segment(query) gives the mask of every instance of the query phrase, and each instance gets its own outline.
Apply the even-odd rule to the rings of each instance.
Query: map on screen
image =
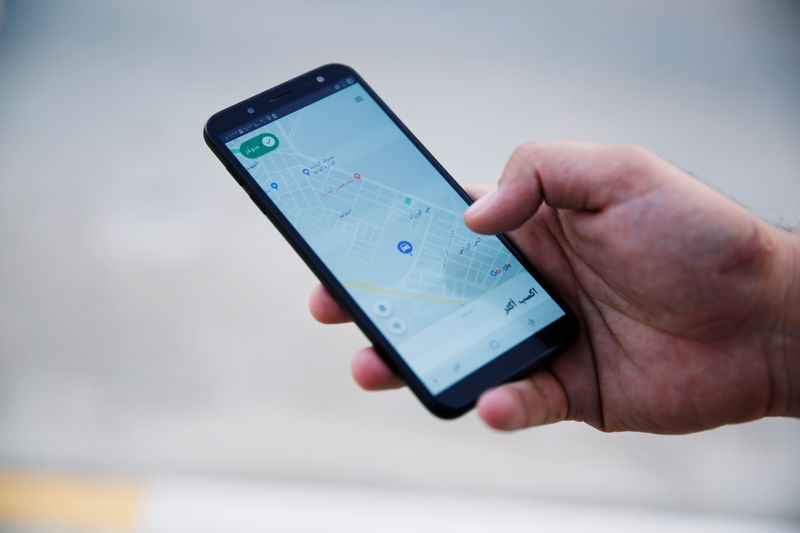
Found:
[[[463,347],[455,350],[425,345],[426,339],[441,340],[461,332],[453,330],[476,321],[483,326],[511,323],[524,313],[515,310],[525,305],[527,311],[549,300],[547,318],[552,321],[560,310],[497,237],[473,233],[462,221],[467,204],[357,82],[346,88],[227,143],[233,153],[384,334],[416,370],[429,375],[429,387],[439,390],[452,380],[442,375],[442,368],[470,352],[468,343],[452,343]],[[488,344],[481,357],[495,356],[509,348],[509,339]],[[487,362],[474,358],[472,366],[461,360],[456,375]],[[533,333],[530,325],[518,329],[516,343]],[[495,290],[509,283],[510,297]],[[508,304],[529,297],[506,312]],[[457,320],[469,303],[468,315]],[[538,321],[536,330],[547,324]]]

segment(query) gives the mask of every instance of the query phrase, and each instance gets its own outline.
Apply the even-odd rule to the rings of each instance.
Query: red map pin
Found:
[[[356,180],[360,180],[362,177],[360,173],[357,172],[353,174],[353,176]]]

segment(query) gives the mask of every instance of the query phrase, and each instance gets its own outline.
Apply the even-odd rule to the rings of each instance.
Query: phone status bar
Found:
[[[328,84],[315,91],[293,101],[285,105],[272,110],[268,113],[260,115],[241,125],[225,132],[219,136],[220,140],[224,143],[228,142],[286,116],[296,111],[332,94],[357,83],[352,77],[347,77]]]

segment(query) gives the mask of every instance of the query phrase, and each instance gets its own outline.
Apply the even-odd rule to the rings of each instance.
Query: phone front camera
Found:
[[[254,108],[250,107],[249,108],[248,106],[247,111],[249,114],[253,114],[255,112]]]
[[[323,83],[325,80],[324,76],[318,76],[317,75],[316,80],[318,83]]]

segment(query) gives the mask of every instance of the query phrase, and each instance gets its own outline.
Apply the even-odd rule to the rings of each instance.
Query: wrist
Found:
[[[800,235],[780,232],[779,240],[781,244],[775,266],[774,279],[779,280],[775,304],[776,314],[772,319],[773,326],[768,330],[767,351],[768,362],[770,369],[771,395],[768,415],[800,417]]]

